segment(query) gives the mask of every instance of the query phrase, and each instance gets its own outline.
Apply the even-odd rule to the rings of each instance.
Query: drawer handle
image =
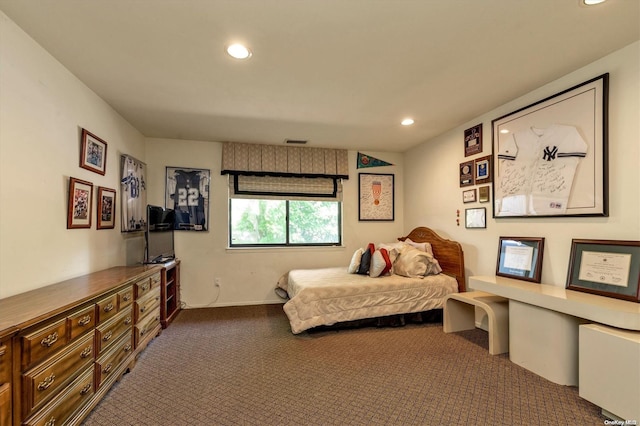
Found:
[[[102,339],[102,340],[106,342],[107,341],[111,338],[113,333],[112,332],[111,330],[106,333],[105,334]]]
[[[124,352],[130,352],[132,348],[132,346],[133,345],[130,344],[126,345],[123,349]]]
[[[131,293],[128,293],[123,296],[123,301],[126,301],[124,302],[131,300],[132,296],[131,297]]]
[[[38,384],[37,388],[39,391],[43,391],[47,389],[54,383],[55,379],[55,375],[52,373],[51,375],[46,378],[41,382]]]
[[[103,371],[102,369],[103,374],[107,374],[111,371],[113,366],[112,363],[109,363],[108,365],[103,368]]]
[[[146,311],[146,307],[144,306],[143,305],[140,309],[140,313],[144,313]]]
[[[54,426],[56,421],[55,417],[51,417],[45,424],[45,426]]]
[[[92,385],[91,383],[87,383],[82,389],[81,388],[80,395],[83,396],[89,393],[90,390]]]
[[[132,321],[131,317],[127,317],[124,322],[125,325],[129,325],[133,322]]]
[[[112,311],[114,309],[114,305],[111,303],[110,303],[104,307],[103,310],[105,313],[108,312]]]
[[[40,343],[41,345],[42,346],[47,348],[52,346],[53,344],[57,342],[58,338],[59,337],[57,332],[55,332],[45,337],[47,338],[42,339]]]
[[[92,352],[92,347],[90,346],[88,347],[87,347],[81,352],[80,357],[84,359],[90,356]]]
[[[149,284],[147,283],[145,283],[141,288],[143,292],[148,290],[149,288]]]
[[[82,327],[90,323],[91,321],[91,316],[89,315],[87,315],[78,320],[78,326],[80,326]]]

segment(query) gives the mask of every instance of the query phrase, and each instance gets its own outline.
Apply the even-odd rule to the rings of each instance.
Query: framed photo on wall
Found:
[[[91,228],[91,223],[93,188],[93,183],[70,177],[69,182],[68,207],[67,224],[67,229],[84,228]]]
[[[465,191],[463,191],[463,203],[469,203],[478,201],[476,196],[477,192],[475,188],[474,189],[470,189]]]
[[[608,118],[608,73],[590,80],[492,121],[493,131],[493,217],[608,216],[608,166],[607,162]]]
[[[115,227],[116,197],[116,191],[113,189],[102,187],[98,187],[97,194],[97,229],[112,229]]]
[[[583,239],[573,239],[572,244],[566,289],[580,291],[640,303],[640,241],[593,240]]]
[[[474,185],[474,161],[468,161],[466,162],[460,163],[459,168],[459,177],[460,187],[462,187]]]
[[[375,174],[359,173],[359,221],[394,221],[394,174]]]
[[[82,129],[81,136],[81,148],[80,167],[105,176],[106,169],[107,153],[107,143],[103,140],[92,133],[85,129]]]
[[[175,230],[206,231],[209,229],[209,204],[210,170],[206,169],[179,167],[166,167],[166,190],[165,207],[175,210],[176,215]]]
[[[498,258],[495,275],[540,283],[544,246],[544,238],[514,237],[499,237]]]
[[[475,184],[481,184],[490,183],[492,179],[492,156],[488,156],[482,157],[474,160]]]

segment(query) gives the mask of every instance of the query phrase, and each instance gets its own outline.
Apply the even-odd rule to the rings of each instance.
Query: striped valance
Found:
[[[227,142],[223,144],[221,174],[248,175],[261,176],[324,177],[348,179],[348,151],[341,149],[329,149],[271,145],[236,143]]]

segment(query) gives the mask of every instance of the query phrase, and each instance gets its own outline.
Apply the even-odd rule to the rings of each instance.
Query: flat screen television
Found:
[[[147,205],[147,224],[145,234],[146,245],[145,256],[145,263],[164,263],[175,258],[174,243],[174,236],[175,212],[174,210],[152,205]]]

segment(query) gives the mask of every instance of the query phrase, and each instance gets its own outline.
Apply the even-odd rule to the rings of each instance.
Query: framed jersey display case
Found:
[[[175,230],[207,231],[209,228],[209,202],[210,170],[193,168],[179,167],[166,167],[166,192],[165,207],[175,210],[176,215],[175,224]]]
[[[493,156],[494,176],[493,183],[494,205],[493,214],[495,218],[512,217],[593,216],[608,216],[607,181],[607,129],[608,74],[604,74],[492,121],[493,135]]]

